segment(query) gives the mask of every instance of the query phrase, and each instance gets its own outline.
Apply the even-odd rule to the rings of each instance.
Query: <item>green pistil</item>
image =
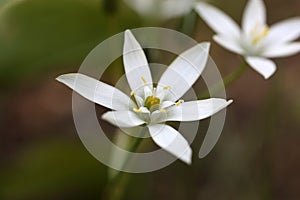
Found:
[[[145,101],[144,107],[148,108],[150,111],[151,107],[156,106],[160,104],[160,99],[156,97],[152,96],[148,96]]]

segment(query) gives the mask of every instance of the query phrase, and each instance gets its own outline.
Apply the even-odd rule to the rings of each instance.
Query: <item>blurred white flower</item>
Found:
[[[224,108],[232,102],[216,98],[186,102],[180,99],[191,87],[198,78],[206,65],[209,53],[210,43],[201,43],[182,53],[179,57],[175,59],[163,74],[156,86],[153,85],[150,69],[145,55],[143,50],[131,32],[128,29],[125,33],[125,39],[123,53],[123,59],[126,77],[132,91],[129,97],[116,88],[92,78],[78,73],[67,74],[59,76],[57,80],[65,84],[84,97],[93,102],[114,110],[109,111],[102,115],[102,118],[117,126],[126,128],[146,125],[153,140],[157,145],[179,158],[186,163],[191,163],[191,159],[192,151],[188,143],[178,131],[171,127],[163,123],[167,121],[197,121],[209,117]]]
[[[181,16],[191,11],[193,7],[195,0],[124,0],[127,4],[129,6],[140,15],[145,17],[152,18],[167,19]]]
[[[267,79],[276,71],[276,64],[268,58],[281,57],[292,55],[298,53],[300,50],[300,42],[291,42],[300,36],[300,17],[295,17],[275,24],[269,28],[266,22],[266,9],[262,0],[249,0],[246,6],[242,21],[242,31],[238,26],[230,17],[220,10],[206,3],[197,3],[195,8],[198,13],[209,26],[217,33],[213,38],[218,43],[225,48],[235,53],[243,55],[247,63],[255,70]]]

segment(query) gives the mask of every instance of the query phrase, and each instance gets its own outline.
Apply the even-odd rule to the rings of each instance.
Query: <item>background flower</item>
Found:
[[[238,54],[243,55],[247,63],[255,70],[267,79],[276,72],[276,66],[274,62],[268,59],[274,57],[282,57],[292,55],[298,53],[300,50],[300,42],[291,42],[300,36],[300,17],[291,18],[275,24],[269,28],[266,22],[266,11],[265,6],[262,0],[249,0],[244,11],[242,22],[242,30],[240,30],[237,24],[228,16],[220,10],[206,3],[198,3],[195,8],[196,10],[206,23],[218,34],[212,38],[218,43],[225,48]]]

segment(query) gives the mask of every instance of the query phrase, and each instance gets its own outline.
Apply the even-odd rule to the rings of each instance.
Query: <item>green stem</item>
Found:
[[[191,12],[185,15],[182,20],[181,28],[180,28],[182,33],[183,33],[190,36],[190,34],[191,36],[194,30],[197,18],[197,16],[196,12],[192,11]]]
[[[128,173],[120,172],[108,183],[106,190],[105,189],[104,199],[113,200],[121,200],[124,194],[127,183],[129,179]],[[138,137],[140,138],[135,138],[135,139],[132,145],[130,146],[129,151],[130,152],[136,152],[136,151],[142,142],[143,141],[143,137]],[[121,169],[123,169],[128,163],[131,157],[128,155]],[[145,129],[146,131],[145,127],[141,132],[140,136],[143,136],[145,133]]]
[[[223,79],[223,83],[221,82],[220,82],[213,86],[213,88],[209,91],[205,92],[205,93],[199,96],[199,99],[208,98],[219,92],[219,91],[225,87],[226,88],[229,86],[241,77],[245,72],[248,68],[248,64],[244,61],[237,70],[233,72]]]
[[[241,77],[245,72],[248,68],[248,64],[244,61],[238,69],[226,77],[225,76],[224,83],[225,88],[226,88]]]

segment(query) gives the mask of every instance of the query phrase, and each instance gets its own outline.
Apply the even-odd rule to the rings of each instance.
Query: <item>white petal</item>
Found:
[[[188,143],[181,134],[171,127],[166,125],[158,124],[154,125],[150,125],[148,126],[150,134],[152,137],[155,143],[162,148],[188,164],[191,164],[192,151]]]
[[[164,109],[171,106],[175,105],[175,103],[171,101],[165,101],[161,103],[160,108],[163,109]]]
[[[182,103],[178,106],[174,106],[168,109],[167,110],[167,114],[166,121],[195,121],[207,118],[213,115],[226,107],[233,102],[232,101],[232,100],[227,101],[224,99],[214,98],[210,98],[210,99],[187,102]]]
[[[277,43],[289,42],[296,39],[300,36],[300,17],[296,17],[294,18],[288,19],[275,24],[271,26],[269,33],[266,39],[269,43],[271,46],[273,43]]]
[[[103,119],[118,127],[126,127],[126,128],[138,126],[144,124],[145,122],[136,115],[137,114],[131,111],[108,111],[102,115],[102,119]]]
[[[290,56],[296,54],[300,52],[300,42],[296,42],[292,43],[286,44],[285,43],[278,45],[271,46],[267,48],[263,54],[263,56],[268,57],[283,57]]]
[[[148,108],[144,107],[140,107],[139,109],[141,112],[142,113],[146,113],[150,114],[150,112]]]
[[[255,70],[262,75],[266,79],[270,78],[270,76],[274,74],[276,70],[276,66],[274,62],[268,59],[257,57],[247,57],[245,58],[248,64]]]
[[[220,45],[229,50],[238,54],[243,54],[244,52],[244,51],[241,47],[241,45],[240,45],[238,40],[237,39],[227,38],[226,36],[216,35],[212,37],[214,38],[213,39]]]
[[[170,86],[171,93],[174,95],[168,100],[175,101],[179,99],[179,98],[183,96],[199,77],[206,65],[209,54],[210,43],[201,43],[187,50],[177,57],[167,69],[163,74],[158,83],[157,93],[160,93],[163,89],[163,87]]]
[[[249,34],[257,25],[262,26],[266,24],[266,9],[263,1],[261,0],[249,0],[246,6],[243,16],[242,23],[242,27],[245,33]]]
[[[150,116],[150,123],[153,124],[157,124],[163,122],[165,122],[167,117],[167,113],[159,110],[155,110],[157,111],[152,112]]]
[[[125,94],[116,88],[92,78],[82,74],[76,73],[71,73],[69,74],[65,74],[60,76],[55,79],[62,83],[63,83],[87,99],[93,102],[111,109],[118,110],[127,110],[133,107],[135,105],[130,98]]]
[[[152,96],[152,89],[150,87],[146,86],[144,88],[144,98],[145,100],[148,96]]]
[[[145,85],[144,81],[149,82],[147,83],[152,84],[152,78],[151,74],[146,57],[143,50],[140,45],[131,32],[132,31],[126,30],[125,33],[125,38],[123,52],[123,59],[126,76],[129,84],[132,91],[135,91]]]
[[[137,95],[134,95],[134,97],[136,101],[136,102],[138,105],[138,107],[142,107],[144,104],[144,99],[141,97]]]
[[[236,23],[230,17],[220,10],[208,4],[203,2],[198,2],[200,3],[196,3],[195,9],[197,12],[203,19],[216,33],[220,35],[224,35],[230,37],[235,37],[235,38],[239,37],[240,33],[240,29]]]
[[[163,88],[158,85],[156,89],[156,97],[158,98],[162,101],[167,101],[171,99],[172,95],[173,95],[171,90],[171,86],[170,86]]]

